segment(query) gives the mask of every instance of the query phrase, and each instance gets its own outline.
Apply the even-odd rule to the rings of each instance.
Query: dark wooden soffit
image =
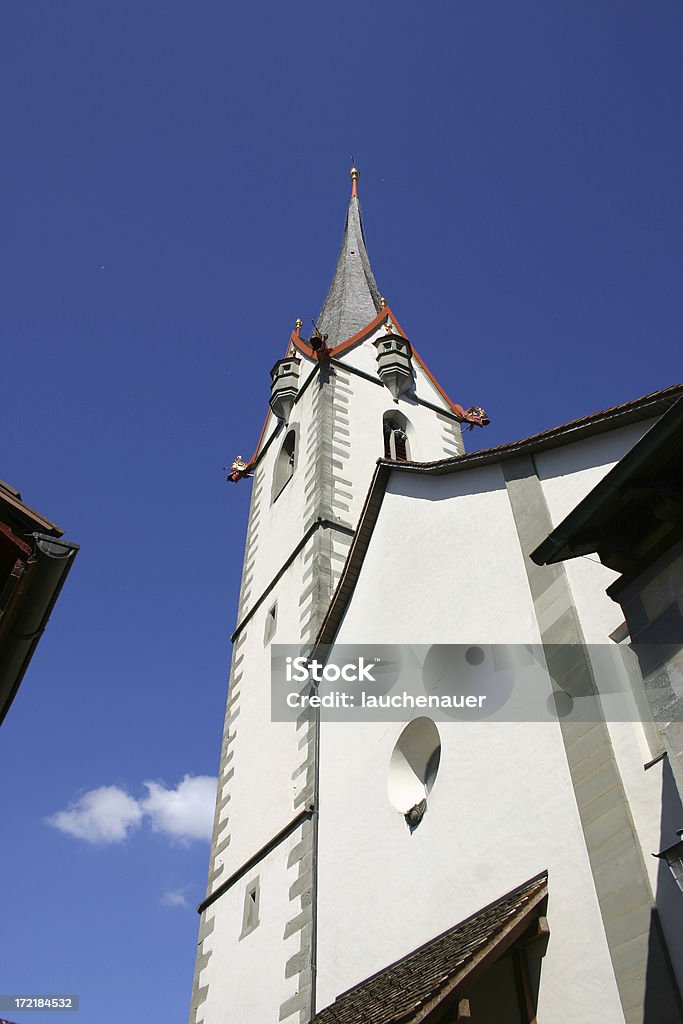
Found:
[[[622,573],[637,572],[642,561],[651,561],[683,537],[683,397],[679,399],[530,555],[538,565],[553,563],[577,556],[597,552],[605,564]]]
[[[547,873],[545,872],[495,902],[337,998],[335,1003],[318,1013],[312,1024],[394,1024],[433,1024],[458,1002],[500,957],[515,944],[548,933],[544,920],[540,930],[535,926],[544,913],[547,896]]]

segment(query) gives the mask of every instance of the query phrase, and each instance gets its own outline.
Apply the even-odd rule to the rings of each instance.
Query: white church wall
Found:
[[[220,768],[217,807],[209,871],[208,893],[217,895],[204,914],[212,924],[201,945],[201,959],[210,954],[197,979],[197,990],[207,994],[197,1008],[196,1020],[215,1022],[269,1022],[280,1017],[299,1021],[300,1004],[307,1004],[305,973],[311,958],[303,949],[310,945],[310,901],[304,903],[310,890],[310,820],[305,821],[233,884],[230,879],[242,872],[245,865],[310,806],[312,799],[312,752],[307,725],[271,721],[271,644],[299,634],[301,610],[290,595],[300,593],[307,549],[302,550],[246,624],[235,645],[232,676]],[[259,876],[261,922],[258,928],[240,940],[245,886],[255,877]],[[276,605],[275,629],[270,636],[269,610]],[[244,978],[261,977],[263,985],[244,984]]]
[[[424,819],[412,835],[386,795],[389,758],[403,725],[368,723],[356,728],[343,723],[324,726],[321,742],[318,955],[318,1006],[326,1005],[340,993],[547,868],[549,872],[551,940],[542,970],[539,1003],[539,1020],[590,1019],[599,1004],[604,1022],[621,1022],[623,1018],[558,728],[553,725],[504,724],[472,725],[439,722],[443,756]]]
[[[656,421],[650,420],[613,430],[573,445],[548,451],[536,457],[536,464],[553,525],[560,523]],[[656,852],[660,839],[662,776],[661,765],[644,772],[643,766],[653,758],[644,728],[640,722],[614,722],[608,719],[607,725],[636,830],[642,847],[644,864],[652,887],[656,892],[658,862],[649,854]],[[618,577],[617,573],[600,563],[596,554],[569,560],[563,563],[586,642],[592,645],[610,645],[609,635],[623,623],[623,612],[619,604],[608,597],[606,590]],[[625,688],[629,685],[624,673],[621,680]],[[595,650],[594,661],[600,660]]]
[[[416,643],[435,643],[439,637],[450,637],[452,642],[492,642],[519,643],[538,638],[537,626],[516,533],[500,469],[495,465],[444,476],[420,477],[398,473],[390,479],[382,510],[382,528],[376,530],[361,572],[361,578],[376,581],[373,615],[360,639],[370,642],[394,633],[396,617],[405,599],[410,607],[410,630],[405,639]],[[355,599],[341,628],[363,630],[363,615]]]
[[[217,806],[207,892],[214,893],[312,801],[312,740],[308,724],[272,723],[270,708],[270,644],[310,642],[346,560],[354,524],[362,507],[377,459],[384,455],[383,414],[398,407],[410,419],[409,433],[420,442],[412,457],[437,458],[460,444],[459,425],[446,415],[405,400],[394,404],[387,388],[348,371],[345,366],[330,367],[330,383],[320,384],[324,372],[301,360],[301,396],[292,409],[288,424],[278,429],[274,416],[269,416],[261,446],[263,453],[255,468],[225,732],[220,764]],[[220,894],[210,910],[222,925],[203,939],[202,957],[215,948],[214,967],[226,954],[216,946],[235,924],[231,890]],[[280,451],[290,428],[297,432],[293,473],[278,494],[273,485]],[[212,990],[210,960],[197,979],[198,990]],[[268,952],[284,976],[287,957],[279,945]],[[270,854],[272,862],[286,863],[285,848]],[[288,901],[289,917],[296,916],[298,895]],[[273,997],[263,992],[263,1005],[274,1009]],[[232,953],[240,965],[244,954],[241,944]],[[195,1019],[205,1019],[200,1005]],[[371,372],[376,375],[373,348]]]
[[[373,342],[385,335],[383,325],[364,342],[349,349],[340,356],[340,361],[349,368],[348,375],[359,400],[354,405],[354,425],[365,457],[376,449],[377,457],[384,457],[381,421],[376,443],[367,444],[377,431],[373,413],[397,411],[405,414],[414,428],[410,456],[410,461],[432,461],[460,453],[464,450],[460,425],[452,416],[452,410],[429,379],[417,361],[413,358],[414,392],[409,395],[402,395],[396,403],[387,387],[370,383],[352,371],[356,368],[378,381],[376,351]],[[441,415],[419,402],[428,402],[442,411]]]
[[[339,993],[548,867],[550,874],[550,922],[553,937],[542,970],[539,1019],[590,1019],[597,999],[608,1022],[623,1019],[558,725],[526,723],[437,723],[442,739],[442,761],[425,818],[413,835],[387,798],[387,770],[401,725],[372,723],[354,727],[341,723],[322,727],[321,752],[319,919],[319,1006],[325,1005]],[[422,480],[398,473],[391,482],[358,583],[337,638],[339,642],[412,642],[417,643],[538,642],[539,636],[511,512],[498,466]],[[574,981],[579,968],[583,980],[579,990]]]
[[[377,378],[377,349],[373,343],[386,336],[385,325],[380,325],[363,343],[352,347],[340,356],[343,362]],[[421,367],[417,359],[413,355],[412,362],[414,374],[414,394],[419,399],[450,411],[438,389]],[[407,340],[411,341],[410,335]]]
[[[302,780],[291,778],[305,756],[299,748],[300,737],[293,723],[272,723],[271,718],[271,644],[264,642],[267,614],[277,604],[277,622],[272,643],[297,642],[300,628],[298,603],[291,601],[291,593],[300,593],[304,562],[303,552],[292,564],[246,626],[244,643],[239,650],[236,671],[240,677],[231,690],[236,702],[229,708],[232,757],[219,783],[225,790],[218,796],[229,796],[219,815],[219,820],[228,822],[229,845],[218,853],[212,866],[215,887],[285,826],[297,811],[296,803]],[[267,737],[267,745],[258,738]],[[222,866],[220,874],[214,874]]]
[[[208,985],[207,998],[201,1006],[199,1017],[217,1024],[271,1024],[278,1019],[279,1007],[297,994],[297,978],[285,976],[284,964],[299,951],[300,940],[296,931],[286,935],[293,914],[289,893],[297,878],[297,865],[287,866],[293,852],[302,839],[299,829],[249,871],[206,912],[214,920],[213,929],[204,941],[203,952],[210,954],[206,967],[201,973],[200,985]],[[259,902],[257,927],[243,935],[244,906],[247,889],[254,883],[258,884]]]
[[[536,454],[534,458],[550,514],[554,523],[560,522],[644,434],[656,420],[646,420],[603,432],[567,445],[560,446]]]
[[[257,466],[254,482],[262,485],[257,507],[252,506],[251,519],[258,514],[258,551],[254,563],[249,598],[254,601],[271,582],[274,575],[302,537],[302,512],[305,502],[305,474],[307,449],[312,433],[312,420],[311,389],[317,385],[315,375],[300,401],[293,407],[288,426],[297,430],[297,442],[294,471],[290,480],[276,497],[273,491],[275,465],[288,429],[282,426],[277,432],[277,421],[273,414],[269,416],[265,434],[265,440],[276,434]],[[300,374],[301,386],[313,371],[311,364],[302,360]],[[242,481],[237,486],[246,486]]]
[[[420,369],[416,367],[417,391],[424,390],[428,400],[442,409],[441,414],[403,395],[396,403],[387,388],[364,378],[346,367],[362,363],[364,371],[377,380],[376,351],[369,340],[343,355],[340,365],[332,365],[330,372],[334,385],[332,389],[337,417],[329,454],[333,460],[330,473],[332,492],[330,518],[353,527],[362,508],[377,460],[384,457],[383,418],[385,413],[399,412],[409,420],[410,458],[416,461],[426,461],[448,457],[463,450],[460,426],[450,415],[450,410]],[[258,553],[249,576],[248,596],[253,601],[268,585],[274,572],[298,542],[307,523],[302,513],[316,497],[312,476],[320,429],[319,409],[316,402],[320,378],[310,361],[302,359],[300,374],[302,394],[292,410],[288,427],[279,430],[258,464],[256,472],[263,485],[258,506]],[[291,479],[276,498],[273,494],[273,482],[278,455],[290,426],[298,431],[295,468]],[[270,415],[263,443],[276,431],[277,421]],[[314,377],[303,391],[303,386],[311,373]]]

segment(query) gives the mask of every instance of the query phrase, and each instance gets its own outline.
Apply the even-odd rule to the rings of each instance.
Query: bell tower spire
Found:
[[[348,561],[356,530],[378,459],[426,461],[462,454],[461,422],[485,423],[483,410],[465,410],[451,403],[421,361],[377,287],[366,249],[358,193],[358,170],[354,167],[343,238],[332,281],[313,337],[303,338],[300,318],[288,339],[284,355],[272,366],[269,409],[255,453],[248,462],[238,457],[231,466],[230,481],[252,479],[252,491],[228,696],[207,891],[200,907],[201,918],[190,1024],[224,1024],[228,1018],[258,1023],[307,1024],[316,1012],[317,915],[317,775],[320,723],[306,711],[293,722],[273,722],[270,703],[271,644],[290,644],[303,653],[312,649]]]
[[[355,334],[373,319],[379,313],[381,296],[370,263],[366,247],[358,189],[359,171],[354,165],[350,172],[352,187],[341,246],[334,274],[318,320],[320,332],[328,335],[330,348]]]

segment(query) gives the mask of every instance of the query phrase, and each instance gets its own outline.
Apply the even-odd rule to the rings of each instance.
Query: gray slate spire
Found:
[[[370,264],[365,244],[359,199],[355,193],[355,179],[354,192],[350,200],[344,234],[335,272],[318,320],[320,333],[329,335],[327,345],[332,348],[357,333],[376,316],[380,309],[380,294]]]

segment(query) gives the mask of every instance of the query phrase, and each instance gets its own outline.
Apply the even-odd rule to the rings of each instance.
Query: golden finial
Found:
[[[355,165],[350,169],[350,175],[352,182],[352,197],[357,197],[358,193],[357,188],[357,182],[359,178],[359,171]]]
[[[297,318],[295,322],[295,325],[296,333],[299,334],[303,325],[303,321],[301,318]]]
[[[386,307],[387,303],[385,297],[381,296],[383,297],[380,297],[380,305],[381,309],[387,308]]]

